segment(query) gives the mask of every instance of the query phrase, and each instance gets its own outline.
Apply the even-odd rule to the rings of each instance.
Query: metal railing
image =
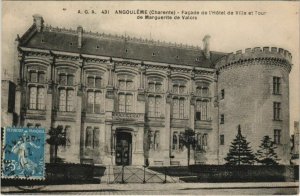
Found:
[[[105,178],[107,179],[102,181],[101,183],[119,183],[123,184],[128,183],[174,183],[179,181],[179,179],[167,175],[167,170],[166,170],[162,173],[156,172],[147,168],[147,166],[114,166],[110,165],[106,167]]]

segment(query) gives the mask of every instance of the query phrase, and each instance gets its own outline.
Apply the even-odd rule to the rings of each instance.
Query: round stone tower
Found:
[[[289,124],[289,74],[291,70],[291,65],[292,56],[290,52],[280,48],[257,47],[253,49],[249,48],[244,51],[240,50],[234,54],[232,53],[219,60],[216,66],[218,78],[219,122],[219,159],[220,163],[224,163],[231,143],[237,134],[237,128],[240,124],[242,133],[250,144],[255,154],[264,136],[268,134],[277,144],[277,154],[281,164],[289,164],[290,145]]]

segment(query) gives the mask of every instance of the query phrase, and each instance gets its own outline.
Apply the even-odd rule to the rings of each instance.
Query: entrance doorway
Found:
[[[129,165],[131,164],[132,152],[132,137],[130,133],[126,132],[117,132],[116,137],[116,165]]]

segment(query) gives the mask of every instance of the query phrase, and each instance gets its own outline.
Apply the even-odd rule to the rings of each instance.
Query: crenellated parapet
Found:
[[[273,47],[257,47],[253,48],[248,48],[243,51],[244,50],[239,50],[234,53],[231,53],[223,57],[218,61],[216,65],[216,69],[219,71],[232,67],[234,65],[238,65],[245,64],[249,65],[253,63],[256,63],[271,64],[283,66],[289,71],[291,70],[292,62],[292,56],[290,52],[281,48]]]

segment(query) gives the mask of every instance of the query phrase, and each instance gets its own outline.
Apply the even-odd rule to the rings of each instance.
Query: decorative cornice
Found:
[[[292,64],[292,56],[290,52],[281,48],[271,47],[272,48],[268,47],[259,48],[261,47],[257,47],[252,49],[250,48],[245,49],[244,54],[242,50],[237,51],[235,54],[233,53],[223,57],[217,62],[216,67],[217,71],[219,71],[230,68],[234,65],[248,65],[260,63],[267,64],[271,64],[283,66],[290,72]]]

